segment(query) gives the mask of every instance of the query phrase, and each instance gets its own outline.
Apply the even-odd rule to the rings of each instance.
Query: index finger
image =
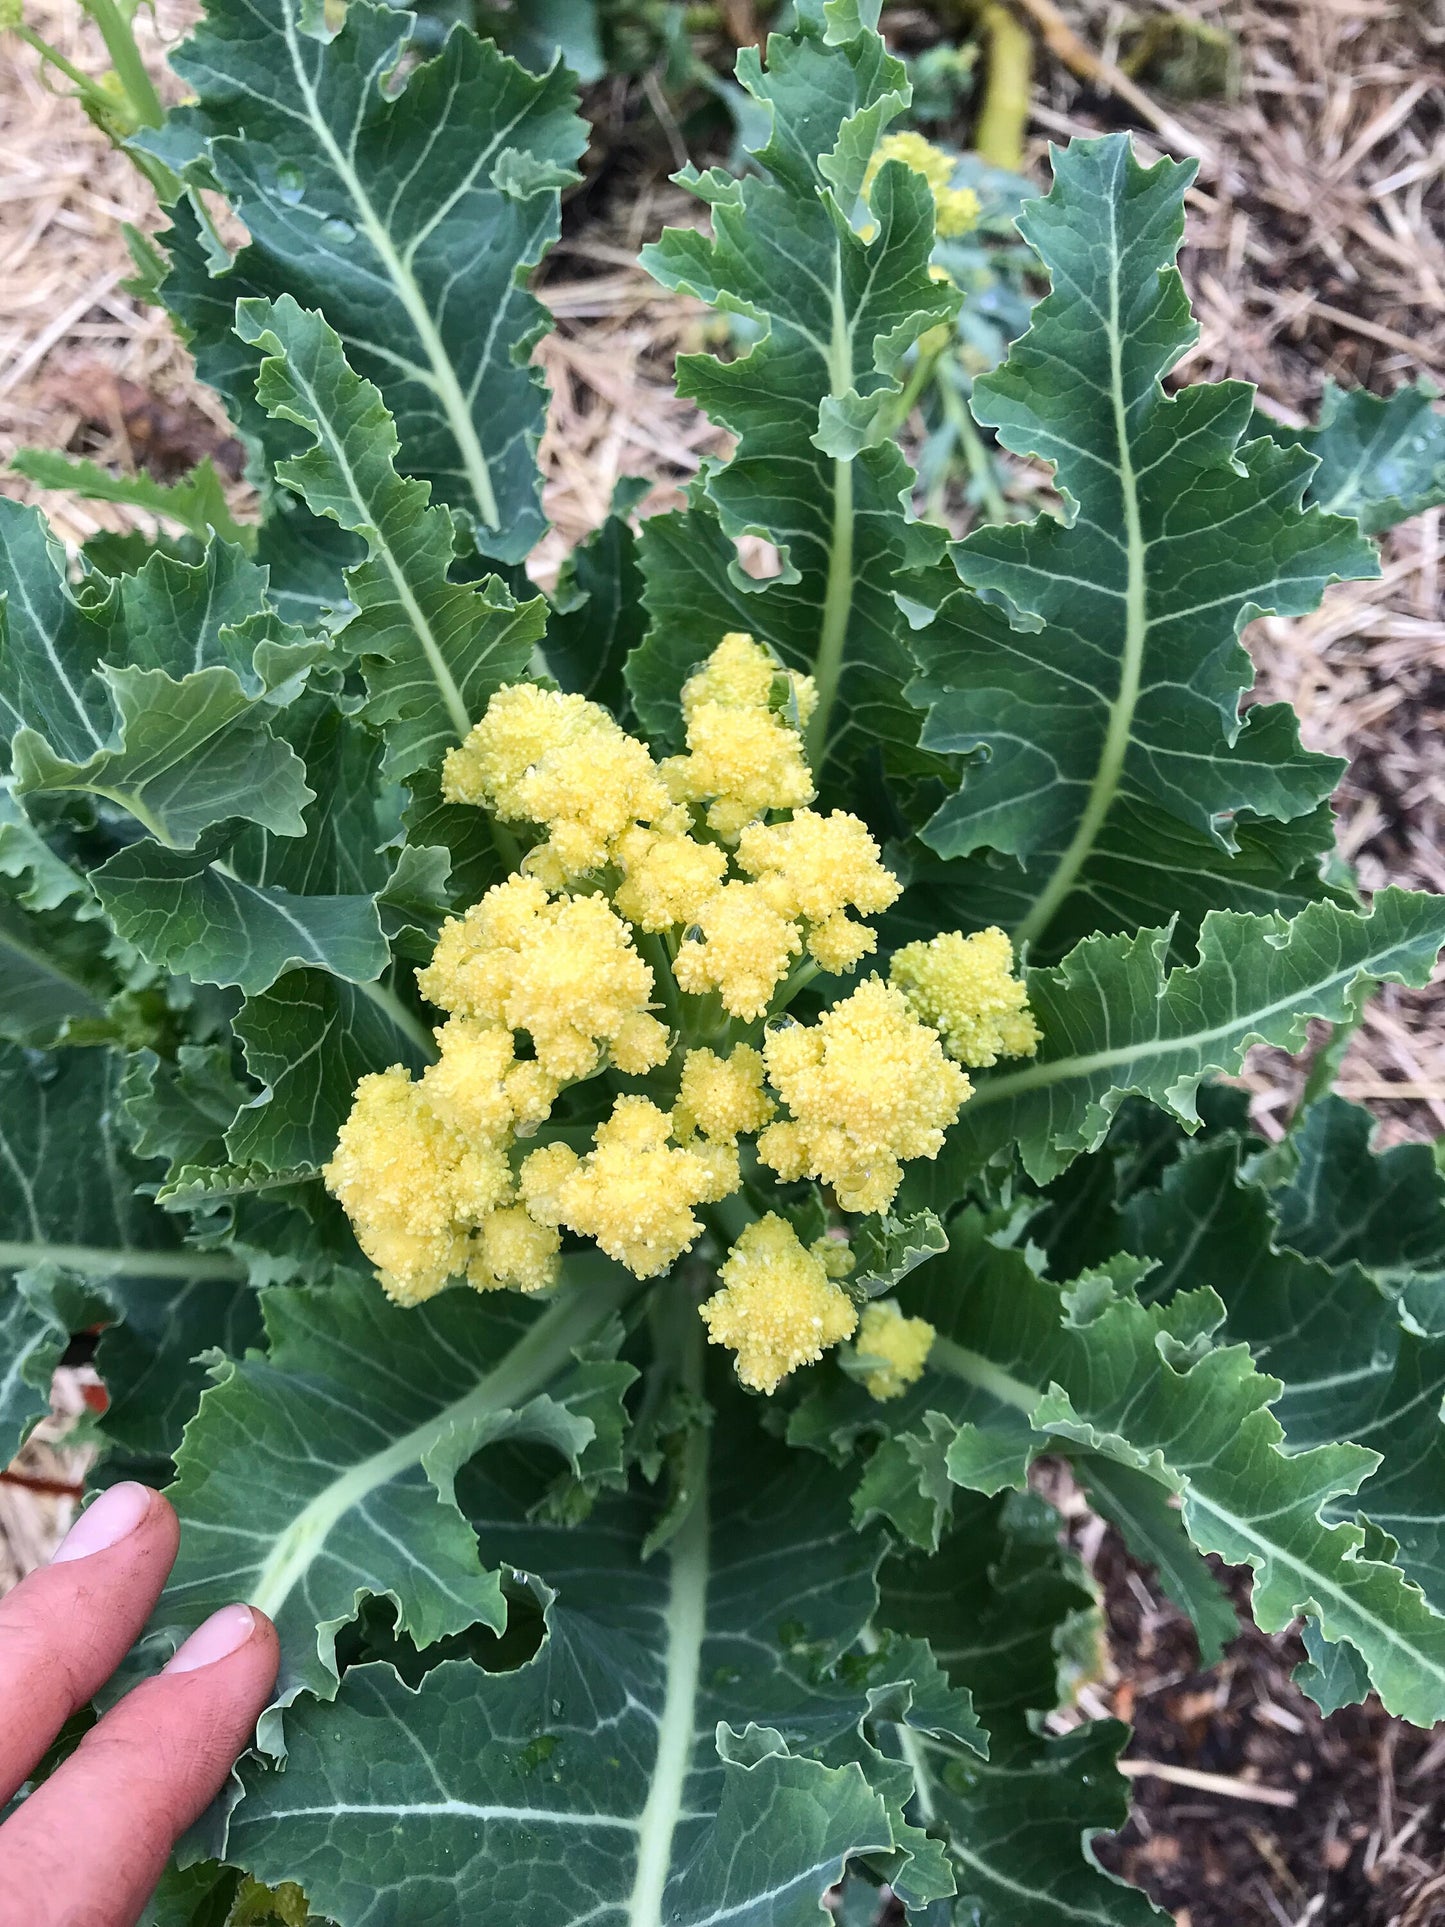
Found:
[[[74,1524],[51,1564],[30,1573],[0,1604],[0,1806],[22,1785],[66,1719],[92,1698],[117,1667],[142,1630],[175,1559],[180,1534],[176,1516],[165,1498],[141,1485],[129,1482],[109,1488]]]

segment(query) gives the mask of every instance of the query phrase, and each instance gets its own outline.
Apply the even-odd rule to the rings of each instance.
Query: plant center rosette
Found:
[[[526,682],[503,688],[443,769],[444,795],[540,833],[515,872],[443,928],[419,987],[448,1017],[436,1030],[437,1059],[415,1080],[400,1064],[362,1079],[325,1178],[392,1299],[415,1306],[462,1276],[478,1290],[542,1291],[554,1283],[563,1232],[591,1241],[643,1280],[669,1274],[708,1232],[723,1257],[698,1309],[712,1341],[732,1348],[743,1384],[770,1393],[794,1369],[855,1336],[860,1372],[875,1397],[892,1397],[921,1374],[932,1328],[849,1284],[857,1219],[890,1210],[909,1160],[934,1158],[972,1088],[965,1069],[1035,1052],[1038,1036],[1006,937],[997,929],[912,943],[807,1022],[788,1013],[804,988],[853,973],[878,946],[870,924],[901,892],[864,823],[848,812],[817,813],[802,734],[816,699],[811,679],[783,669],[751,636],[729,634],[682,690],[687,752],[659,762],[600,705]],[[805,1179],[824,1188],[800,1211],[796,1189]]]

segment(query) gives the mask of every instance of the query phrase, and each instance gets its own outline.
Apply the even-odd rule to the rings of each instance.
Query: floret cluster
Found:
[[[944,936],[900,950],[887,980],[874,973],[805,1022],[787,1012],[799,990],[854,971],[878,944],[870,923],[901,891],[865,824],[847,812],[818,813],[802,733],[817,698],[810,679],[784,669],[751,636],[729,634],[681,691],[687,752],[659,761],[598,704],[528,682],[502,689],[442,771],[447,800],[479,806],[532,838],[518,870],[444,927],[418,987],[440,1012],[436,1059],[415,1079],[401,1065],[361,1080],[326,1176],[391,1297],[415,1305],[460,1277],[479,1289],[539,1290],[554,1282],[564,1233],[590,1240],[642,1279],[667,1273],[709,1231],[727,1251],[701,1313],[711,1339],[734,1350],[741,1381],[762,1392],[857,1332],[875,1397],[894,1396],[921,1371],[928,1342],[896,1309],[858,1306],[845,1283],[853,1264],[845,1225],[806,1245],[783,1210],[742,1210],[742,1182],[817,1180],[841,1214],[887,1212],[910,1159],[934,1157],[972,1089],[964,1068],[1034,1051],[1038,1038],[1002,932]],[[731,1239],[708,1212],[730,1198]]]
[[[887,134],[875,146],[864,176],[863,193],[867,196],[882,166],[890,161],[899,161],[926,180],[934,200],[936,232],[940,238],[953,238],[969,232],[977,223],[981,210],[978,197],[970,187],[954,187],[955,159],[915,130]]]

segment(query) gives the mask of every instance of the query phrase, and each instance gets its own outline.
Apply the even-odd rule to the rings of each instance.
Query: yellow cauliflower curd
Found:
[[[758,1139],[759,1156],[786,1180],[810,1176],[834,1186],[840,1205],[847,1211],[882,1212],[889,1207],[901,1181],[903,1160],[935,1157],[971,1088],[966,1075],[943,1054],[937,1033],[920,1023],[896,988],[872,976],[812,1025],[794,1024],[771,1031],[763,1045],[770,1082],[788,1107],[790,1118],[770,1125]]]
[[[460,1015],[529,1033],[541,1071],[561,1082],[590,1075],[599,1065],[601,1046],[608,1045],[624,1070],[642,1072],[666,1060],[669,1044],[667,1029],[646,1011],[653,992],[653,973],[633,947],[629,929],[600,894],[553,899],[535,878],[515,877],[491,890],[460,919],[450,919],[441,932],[431,965],[418,974],[418,985],[429,1000]]]
[[[921,1377],[936,1334],[934,1327],[924,1319],[905,1316],[893,1300],[880,1300],[865,1306],[859,1322],[855,1349],[862,1357],[879,1360],[880,1364],[863,1379],[870,1396],[882,1402],[897,1397]]]
[[[955,188],[951,184],[956,165],[952,158],[916,131],[904,131],[884,136],[875,147],[864,176],[863,193],[866,198],[881,168],[890,160],[900,161],[927,182],[935,204],[936,231],[940,238],[951,238],[967,233],[977,224],[981,205],[973,190],[967,187]]]
[[[1013,959],[1010,941],[1002,930],[992,927],[966,937],[955,931],[909,945],[895,954],[890,969],[890,980],[902,991],[919,1017],[938,1031],[949,1054],[970,1067],[990,1068],[1001,1056],[1034,1056],[1041,1035],[1028,1007],[1026,986],[1012,975]]]
[[[844,811],[816,812],[803,735],[818,691],[749,635],[730,633],[681,689],[687,752],[660,764],[597,703],[527,683],[502,688],[444,766],[444,795],[525,826],[514,873],[444,925],[416,986],[440,1013],[436,1059],[415,1079],[399,1066],[361,1080],[325,1178],[392,1298],[413,1305],[460,1278],[480,1290],[539,1291],[558,1277],[564,1233],[591,1241],[641,1279],[663,1275],[706,1234],[706,1207],[750,1184],[767,1181],[750,1154],[784,1180],[818,1179],[843,1213],[883,1213],[893,1204],[907,1159],[934,1157],[972,1087],[962,1068],[1034,1051],[1039,1036],[1002,932],[950,933],[899,951],[887,982],[874,975],[809,1023],[786,1014],[790,1001],[813,997],[817,974],[851,971],[878,943],[871,924],[902,891],[863,819]],[[712,1338],[735,1349],[742,1382],[762,1391],[853,1332],[851,1229],[840,1221],[806,1250],[783,1218],[768,1212],[728,1252],[702,1313]],[[885,1305],[863,1316],[874,1396],[891,1397],[922,1370],[929,1328]],[[567,1093],[594,1076],[608,1079],[605,1105]]]
[[[802,1245],[789,1223],[771,1212],[746,1228],[719,1271],[721,1288],[700,1309],[711,1342],[734,1349],[738,1378],[749,1388],[770,1394],[792,1370],[821,1358],[824,1351],[852,1335],[858,1314],[846,1292],[831,1278],[820,1256]]]
[[[642,1278],[665,1271],[699,1236],[703,1227],[691,1207],[727,1196],[740,1182],[736,1152],[725,1146],[677,1147],[669,1142],[673,1120],[644,1096],[619,1097],[611,1116],[596,1128],[593,1149],[581,1158],[565,1144],[548,1145],[531,1154],[522,1165],[519,1184],[531,1216],[592,1238],[602,1250]]]
[[[403,1067],[397,1066],[359,1081],[352,1109],[324,1175],[327,1187],[348,1213],[359,1244],[378,1270],[384,1289],[400,1304],[418,1304],[466,1269],[470,1227],[511,1195],[511,1173],[505,1156],[489,1144],[474,1145],[439,1119]]]

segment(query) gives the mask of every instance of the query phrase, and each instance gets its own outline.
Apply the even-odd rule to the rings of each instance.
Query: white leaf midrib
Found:
[[[707,1470],[704,1464],[692,1510],[672,1541],[670,1589],[666,1610],[665,1688],[653,1768],[647,1798],[637,1825],[638,1841],[635,1874],[627,1911],[627,1927],[663,1927],[663,1899],[673,1863],[673,1842],[684,1807],[684,1795],[696,1734],[696,1718],[702,1648],[705,1635],[710,1567],[710,1537]]]
[[[1119,788],[1132,738],[1134,719],[1140,693],[1145,645],[1149,629],[1146,566],[1149,546],[1143,531],[1123,383],[1123,338],[1120,308],[1120,257],[1117,202],[1113,192],[1108,196],[1109,264],[1107,333],[1110,363],[1109,391],[1118,455],[1117,469],[1125,524],[1126,583],[1124,593],[1124,633],[1118,689],[1109,710],[1105,736],[1084,810],[1069,844],[1025,917],[1015,929],[1015,941],[1021,944],[1043,935],[1072,889],[1091,854]]]
[[[351,160],[336,139],[323,114],[297,42],[297,20],[294,8],[283,7],[284,28],[295,79],[311,124],[351,199],[364,229],[393,284],[427,356],[430,367],[428,384],[441,402],[475,496],[480,518],[487,528],[497,530],[500,518],[489,466],[458,378],[421,290],[409,266],[398,253]]]

